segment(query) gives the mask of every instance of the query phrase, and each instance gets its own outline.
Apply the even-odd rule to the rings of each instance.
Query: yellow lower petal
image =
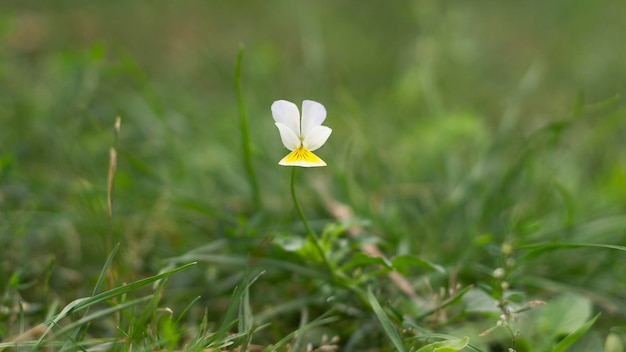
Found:
[[[312,167],[317,167],[326,166],[326,163],[316,155],[304,148],[300,147],[300,148],[295,149],[281,160],[278,165],[289,166]]]

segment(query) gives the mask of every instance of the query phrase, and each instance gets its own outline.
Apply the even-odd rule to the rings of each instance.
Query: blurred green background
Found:
[[[244,257],[259,246],[262,238],[294,231],[295,214],[290,203],[288,169],[276,165],[286,153],[271,118],[270,105],[275,100],[317,100],[326,106],[333,135],[318,154],[330,167],[300,172],[298,192],[311,222],[319,229],[333,220],[313,186],[320,183],[336,199],[350,206],[386,254],[415,254],[447,267],[462,285],[488,283],[490,271],[502,264],[501,244],[511,243],[520,257],[511,280],[518,291],[544,300],[564,291],[585,295],[603,313],[599,331],[625,324],[626,285],[624,252],[604,249],[561,249],[529,256],[525,244],[578,243],[626,244],[626,109],[620,97],[626,88],[625,2],[580,0],[530,1],[196,1],[2,1],[0,9],[0,285],[19,272],[21,282],[32,283],[22,293],[28,301],[44,301],[43,278],[54,260],[49,290],[66,302],[89,291],[108,253],[107,235],[122,243],[123,261],[118,275],[130,281],[161,269],[162,260],[210,243],[220,243],[219,252]],[[235,282],[230,278],[243,268],[219,265],[201,268],[179,283],[181,302],[193,296],[227,297]],[[234,86],[234,68],[240,46],[243,50],[241,81],[249,124],[254,166],[261,193],[262,210],[255,209],[243,164],[237,101]],[[112,232],[108,223],[106,202],[109,147],[118,148]],[[259,298],[259,305],[293,297],[278,278],[269,295]],[[113,125],[117,115],[123,120],[117,141]],[[450,277],[434,277],[432,282],[446,285]],[[420,291],[423,280],[417,275],[411,279]],[[278,255],[271,245],[266,255]]]

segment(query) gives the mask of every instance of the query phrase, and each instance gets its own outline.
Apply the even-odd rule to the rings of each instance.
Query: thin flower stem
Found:
[[[303,212],[298,200],[295,189],[295,172],[296,167],[292,167],[291,180],[291,192],[294,205],[299,216],[307,232],[307,235],[310,237],[323,261],[330,273],[334,282],[343,286],[351,290],[360,300],[365,306],[371,306],[365,292],[353,283],[349,282],[342,272],[336,270],[328,258],[322,246],[319,238],[309,225]]]
[[[309,225],[304,215],[301,207],[298,200],[295,189],[295,177],[296,167],[292,167],[291,180],[291,192],[294,205],[299,216],[307,232],[307,234],[311,239],[328,269],[333,277],[336,278],[336,273],[325,252],[321,244],[320,240],[316,234]]]

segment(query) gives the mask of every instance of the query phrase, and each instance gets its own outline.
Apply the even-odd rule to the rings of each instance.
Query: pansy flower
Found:
[[[292,151],[280,161],[278,165],[288,166],[315,167],[326,166],[326,163],[312,152],[321,147],[329,137],[332,131],[328,126],[321,126],[326,117],[326,110],[323,105],[317,102],[308,100],[304,100],[302,104],[302,115],[300,115],[298,108],[294,103],[283,100],[278,100],[273,103],[271,107],[273,117],[280,134],[281,139],[284,146]]]

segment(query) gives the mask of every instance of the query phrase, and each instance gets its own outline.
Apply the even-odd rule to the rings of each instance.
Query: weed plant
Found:
[[[564,351],[624,351],[626,339],[626,108],[620,97],[624,92],[626,47],[623,43],[625,3],[608,1],[493,2],[397,1],[392,4],[372,1],[173,2],[57,1],[6,1],[0,4],[0,351]],[[280,98],[297,103],[308,98],[325,104],[333,134],[318,154],[329,166],[309,169],[278,166],[285,154],[269,106]]]

